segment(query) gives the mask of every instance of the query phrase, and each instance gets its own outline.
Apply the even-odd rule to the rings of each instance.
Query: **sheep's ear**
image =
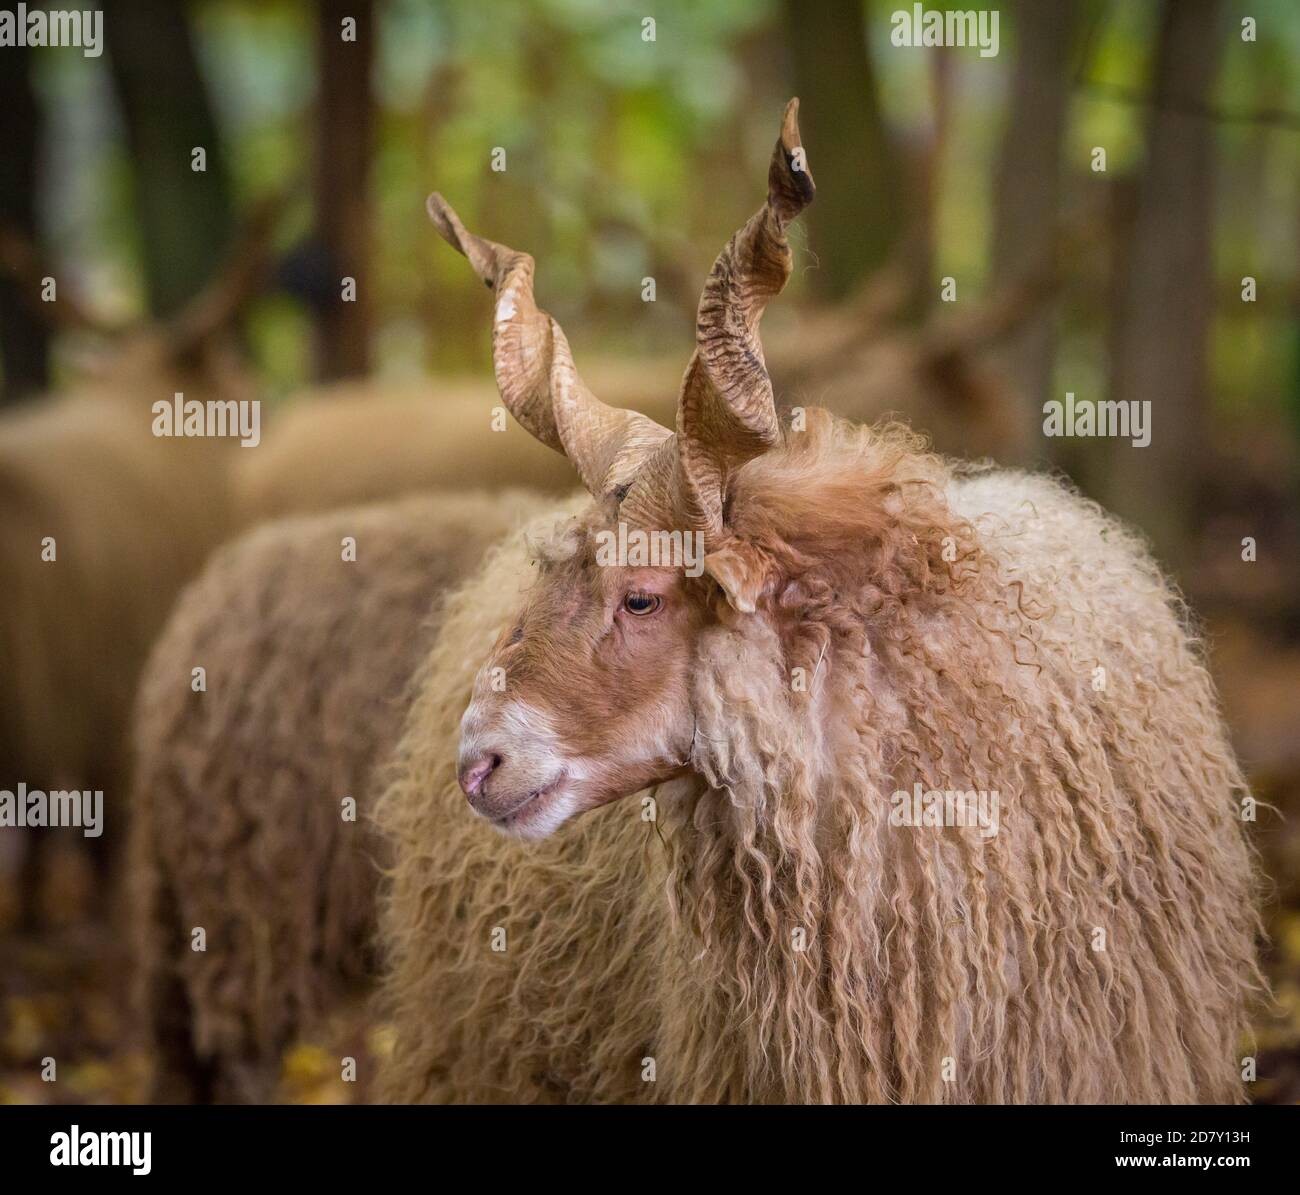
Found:
[[[736,540],[731,540],[705,556],[703,563],[705,572],[715,580],[725,593],[731,606],[739,612],[747,614],[754,613],[767,581],[768,567],[765,557],[755,548]]]

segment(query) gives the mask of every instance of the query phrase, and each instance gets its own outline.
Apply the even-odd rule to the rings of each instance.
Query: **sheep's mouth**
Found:
[[[509,812],[490,819],[496,828],[507,831],[520,830],[536,814],[544,808],[548,798],[557,792],[567,777],[567,772],[561,771],[558,775],[542,787],[533,790]]]

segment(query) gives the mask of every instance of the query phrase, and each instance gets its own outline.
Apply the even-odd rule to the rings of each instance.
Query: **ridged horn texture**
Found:
[[[595,397],[578,375],[567,340],[557,322],[535,304],[533,289],[535,263],[531,256],[469,233],[449,204],[436,192],[428,197],[427,210],[440,235],[468,259],[476,274],[497,295],[493,332],[493,353],[496,382],[506,406],[523,427],[548,446],[569,456],[590,493],[600,498],[626,487],[649,455],[673,433],[639,413],[608,406]]]
[[[683,380],[674,441],[661,447],[638,474],[621,508],[627,517],[648,525],[663,525],[665,520],[678,519],[715,540],[723,536],[723,506],[728,477],[737,467],[776,444],[780,435],[771,383],[757,329],[767,302],[782,290],[792,270],[792,256],[785,233],[789,223],[814,199],[815,185],[804,156],[798,126],[798,99],[789,101],[769,168],[767,202],[730,240],[717,259],[703,290],[697,316],[697,346]]]

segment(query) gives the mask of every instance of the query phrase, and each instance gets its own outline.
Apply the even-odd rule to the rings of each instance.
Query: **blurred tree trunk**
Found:
[[[233,229],[228,176],[217,127],[191,36],[186,6],[171,0],[104,0],[104,30],[115,85],[123,111],[132,162],[150,310],[156,317],[172,314],[204,287],[221,263]],[[193,150],[205,150],[206,171],[193,170]]]
[[[941,203],[953,125],[957,56],[960,52],[950,47],[937,47],[925,50],[931,122],[928,130],[907,137],[899,145],[896,161],[900,172],[895,186],[896,194],[907,196],[908,215],[902,220],[890,267],[902,267],[905,290],[892,316],[905,322],[923,323],[933,311],[938,289],[936,262]]]
[[[326,295],[317,312],[317,357],[319,378],[327,380],[364,373],[370,365],[371,280],[370,263],[370,169],[373,139],[373,103],[371,91],[374,56],[374,9],[371,0],[321,0],[318,10],[318,116],[316,153],[315,206],[318,236],[337,275],[332,294]],[[355,279],[355,300],[343,301],[343,278]],[[356,21],[355,40],[343,40],[343,21],[349,17]]]
[[[784,0],[795,93],[801,98],[800,123],[811,170],[819,185],[817,200],[808,211],[811,245],[821,265],[807,277],[818,296],[830,300],[842,299],[863,282],[868,273],[884,264],[899,238],[903,214],[898,154],[884,120],[868,46],[862,0]]]
[[[1071,85],[1069,65],[1079,6],[1077,0],[1059,0],[1051,6],[1030,0],[1020,0],[1015,8],[1017,59],[1007,103],[1008,114],[996,170],[992,256],[993,283],[997,287],[1016,286],[1040,274],[1054,256],[1061,195],[1061,159]],[[1041,443],[1041,408],[1050,395],[1055,349],[1055,302],[1048,301],[1006,340],[998,359],[1025,402],[1024,419],[1033,423],[1031,443]]]
[[[9,227],[35,245],[39,242],[36,214],[37,169],[41,124],[41,114],[29,77],[31,51],[9,50],[0,56],[0,147],[0,223]],[[3,370],[0,405],[8,404],[46,389],[49,380],[48,357],[49,332],[34,306],[39,296],[21,294],[20,283],[0,274],[0,366]]]
[[[447,59],[439,63],[425,86],[421,106],[421,117],[416,128],[414,153],[417,165],[417,177],[423,180],[437,180],[442,151],[442,135],[448,122],[459,107],[464,68],[458,60]],[[471,334],[473,330],[482,328],[481,313],[468,303],[452,301],[439,284],[438,276],[431,270],[421,270],[418,302],[418,319],[430,337],[430,366],[447,364],[447,346],[460,347],[476,343]]]
[[[1222,42],[1219,26],[1221,0],[1166,0],[1162,8],[1146,148],[1146,165],[1138,187],[1137,210],[1115,313],[1110,399],[1150,403],[1150,444],[1134,448],[1128,440],[1105,445],[1112,464],[1107,476],[1110,506],[1149,534],[1160,557],[1175,569],[1187,561],[1196,524],[1197,478],[1203,474],[1207,428],[1208,366],[1214,302],[1212,227],[1216,128],[1210,118],[1191,109],[1211,101]]]

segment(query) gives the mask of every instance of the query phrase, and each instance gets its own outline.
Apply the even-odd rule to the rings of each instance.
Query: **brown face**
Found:
[[[696,637],[705,620],[705,582],[687,577],[688,567],[642,567],[635,551],[617,555],[624,563],[609,563],[617,526],[591,516],[542,546],[538,577],[514,625],[504,633],[476,678],[472,700],[463,718],[458,766],[459,781],[474,810],[505,832],[526,838],[543,838],[571,817],[685,772],[694,730],[689,681]]]

